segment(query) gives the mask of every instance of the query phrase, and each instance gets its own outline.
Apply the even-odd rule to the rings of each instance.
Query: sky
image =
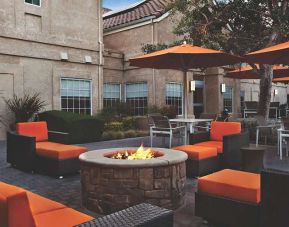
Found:
[[[139,0],[103,0],[103,6],[110,9],[114,10],[125,7],[132,4],[141,1]]]

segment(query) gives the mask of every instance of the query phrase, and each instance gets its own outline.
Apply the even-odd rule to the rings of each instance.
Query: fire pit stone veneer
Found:
[[[146,160],[123,160],[108,158],[111,154],[128,150],[135,150],[138,148],[121,148],[117,149],[112,149],[96,150],[85,153],[80,156],[81,164],[82,201],[84,206],[88,209],[97,213],[104,214],[108,214],[144,202],[170,209],[175,209],[179,207],[183,204],[184,192],[184,187],[186,179],[186,169],[185,162],[188,157],[186,153],[179,151],[173,151],[169,149],[157,148],[153,148],[154,152],[158,152],[158,157]]]

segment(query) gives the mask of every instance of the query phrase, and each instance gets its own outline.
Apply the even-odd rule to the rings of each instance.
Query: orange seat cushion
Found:
[[[218,153],[223,153],[223,142],[221,141],[208,141],[204,142],[193,144],[197,146],[208,147],[208,148],[211,147],[216,148]]]
[[[25,122],[23,123],[17,123],[16,126],[16,132],[21,135],[36,137],[36,142],[45,141],[49,140],[48,139],[48,134],[47,123],[45,122]]]
[[[80,154],[81,154],[87,151],[87,148],[78,146],[68,145],[51,142],[40,142],[36,143],[36,152],[39,156],[46,157],[59,160],[63,160],[73,158],[78,158]]]
[[[208,147],[193,145],[183,145],[173,148],[173,149],[177,150],[182,151],[188,154],[188,157],[192,159],[200,160],[217,156],[217,148],[213,147]]]
[[[3,197],[7,198],[8,197],[19,193],[20,192],[26,191],[25,190],[19,187],[4,183],[5,182],[0,182],[0,193]]]
[[[53,201],[38,195],[31,192],[27,191],[27,195],[33,216],[38,214],[55,210],[65,208],[65,206],[64,205]]]
[[[256,204],[260,203],[260,175],[258,174],[251,173],[233,170],[226,169],[221,171],[202,177],[198,179],[198,191],[204,193],[218,197],[222,197],[239,201],[251,203]]]
[[[223,141],[223,137],[228,135],[237,134],[241,133],[241,123],[239,122],[222,122],[214,121],[216,122],[212,122],[211,126],[210,135],[210,140],[217,141]]]
[[[0,192],[0,226],[3,227],[7,227],[8,223],[7,222],[7,208],[6,199]]]
[[[25,191],[24,189],[11,185],[1,182],[0,183],[0,226],[7,227],[8,225],[8,214],[7,199],[8,197],[13,196]]]
[[[92,220],[93,218],[89,216],[69,208],[63,208],[65,209],[61,209],[36,215],[34,217],[37,226],[42,227],[70,227],[87,222]]]

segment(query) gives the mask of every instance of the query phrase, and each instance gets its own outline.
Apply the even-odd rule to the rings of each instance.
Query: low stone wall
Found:
[[[184,187],[186,179],[186,171],[185,160],[180,161],[182,162],[170,164],[168,163],[164,166],[152,166],[145,168],[144,166],[136,167],[137,166],[125,168],[112,166],[100,166],[96,164],[85,162],[81,162],[81,170],[82,192],[83,205],[88,209],[97,213],[103,214],[107,214],[138,204],[144,202],[170,209],[175,209],[179,207],[183,204],[184,191]]]

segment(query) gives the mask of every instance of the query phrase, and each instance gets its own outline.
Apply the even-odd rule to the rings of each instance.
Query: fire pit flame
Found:
[[[143,143],[136,151],[137,152],[133,152],[129,153],[130,152],[126,151],[123,153],[119,152],[111,157],[111,158],[116,159],[136,160],[143,160],[150,159],[154,158],[154,153],[150,148],[146,149],[143,147]]]

